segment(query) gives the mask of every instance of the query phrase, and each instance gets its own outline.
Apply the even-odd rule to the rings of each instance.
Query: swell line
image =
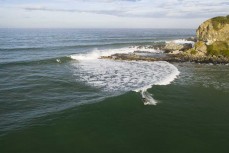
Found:
[[[0,48],[0,51],[31,51],[44,50],[48,50],[52,49],[50,50],[61,49],[71,49],[80,48],[93,47],[91,48],[96,47],[103,47],[110,46],[114,45],[112,46],[127,45],[145,45],[150,43],[150,45],[154,45],[160,43],[165,43],[165,41],[152,41],[148,40],[150,41],[142,41],[144,42],[138,41],[127,42],[111,43],[95,44],[85,44],[77,45],[61,46],[55,46],[39,47],[23,47],[7,48]]]
[[[0,67],[12,66],[25,65],[34,65],[41,64],[39,65],[44,64],[54,64],[59,63],[59,64],[68,62],[72,60],[73,59],[67,56],[63,56],[65,57],[59,57],[46,59],[36,60],[30,61],[32,60],[22,61],[16,61],[10,62],[0,63]]]

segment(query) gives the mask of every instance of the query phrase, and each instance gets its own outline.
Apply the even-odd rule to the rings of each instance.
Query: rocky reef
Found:
[[[187,62],[206,63],[210,63],[217,64],[221,63],[224,64],[229,63],[229,15],[225,17],[216,17],[208,20],[202,23],[196,31],[196,37],[187,38],[183,43],[173,41],[167,42],[164,44],[160,44],[160,46],[152,46],[148,47],[158,49],[163,51],[163,53],[151,54],[150,52],[146,52],[136,51],[132,53],[126,54],[116,54],[109,56],[101,56],[102,59],[125,60],[132,60],[153,61],[157,61],[180,62]],[[142,45],[138,48],[141,49]]]
[[[204,63],[222,64],[226,64],[229,63],[229,59],[224,57],[219,57],[201,56],[194,56],[187,54],[188,55],[180,54],[165,54],[165,56],[143,56],[137,55],[133,53],[125,54],[119,53],[121,54],[114,54],[110,56],[102,56],[99,58],[104,59],[118,60],[135,61],[146,61],[150,62],[157,61],[165,61],[173,63],[176,62],[187,62]]]

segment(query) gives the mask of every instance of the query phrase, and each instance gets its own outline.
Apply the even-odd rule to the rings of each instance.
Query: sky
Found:
[[[196,28],[204,21],[212,17],[219,16],[224,16],[229,14],[229,0],[0,0],[0,28]]]

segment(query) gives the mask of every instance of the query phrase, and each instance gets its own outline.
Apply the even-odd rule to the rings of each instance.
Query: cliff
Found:
[[[215,42],[218,41],[220,41],[229,42],[229,15],[225,17],[217,17],[210,19],[206,21],[200,25],[196,32],[197,37],[199,41],[203,41],[210,45]]]
[[[192,51],[192,56],[201,56],[220,57],[224,57],[229,58],[229,15],[225,17],[216,17],[208,20],[201,24],[197,30],[196,33],[198,41],[193,49],[187,52],[187,53],[191,53]]]

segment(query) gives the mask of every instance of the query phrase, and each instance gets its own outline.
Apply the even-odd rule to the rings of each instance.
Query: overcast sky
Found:
[[[229,14],[229,0],[35,0],[0,0],[0,27],[5,28],[13,27],[16,28],[197,28],[200,23],[209,18],[216,16],[222,15],[224,16]]]

